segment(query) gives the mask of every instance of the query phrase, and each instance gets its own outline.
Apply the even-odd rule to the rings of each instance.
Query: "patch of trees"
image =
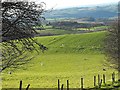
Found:
[[[65,21],[62,21],[58,22],[53,22],[50,24],[54,27],[52,28],[60,29],[71,30],[78,27],[79,25],[79,23],[75,22]]]
[[[84,18],[79,18],[79,20],[84,21],[89,21],[94,22],[96,19],[92,17],[82,17]]]
[[[89,29],[93,27],[101,26],[105,26],[104,23],[90,23],[92,22],[88,23],[80,23],[72,21],[60,21],[58,22],[53,22],[49,23],[53,26],[53,28],[59,29],[72,30],[79,28],[84,28]]]

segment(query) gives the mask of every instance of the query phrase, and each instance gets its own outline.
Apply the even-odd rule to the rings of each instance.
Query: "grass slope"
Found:
[[[95,33],[79,34],[75,34],[56,36],[40,37],[37,38],[39,42],[46,46],[47,48],[48,46],[48,51],[45,53],[88,53],[86,54],[91,53],[89,54],[97,53],[101,53],[103,45],[103,41],[105,36],[105,32],[93,32]]]
[[[80,78],[83,77],[84,79],[85,87],[93,87],[93,76],[98,74],[102,75],[103,73],[107,75],[107,81],[110,81],[111,79],[111,73],[115,70],[103,65],[105,61],[104,55],[102,54],[101,53],[102,40],[103,40],[105,33],[106,32],[96,32],[98,33],[80,34],[76,35],[78,34],[72,35],[74,34],[68,35],[57,36],[43,37],[37,37],[38,41],[45,45],[49,48],[46,52],[36,56],[34,59],[27,64],[13,71],[12,70],[12,74],[8,74],[8,71],[9,73],[10,69],[7,70],[2,73],[3,78],[3,88],[18,88],[19,86],[19,80],[23,80],[23,87],[27,87],[25,86],[29,83],[31,84],[30,88],[57,88],[57,79],[60,79],[61,83],[63,83],[66,87],[66,80],[69,79],[70,81],[70,87],[74,87],[75,88],[79,87]],[[107,71],[103,71],[103,68],[107,69],[105,70]]]

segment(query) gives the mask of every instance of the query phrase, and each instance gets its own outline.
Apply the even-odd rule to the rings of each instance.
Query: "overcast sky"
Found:
[[[85,5],[88,6],[93,5],[97,5],[102,4],[111,3],[111,4],[116,2],[117,3],[119,1],[120,1],[120,0],[31,0],[32,1],[34,1],[38,3],[43,2],[47,3],[46,4],[46,8],[49,9],[53,8],[56,9],[63,8],[72,7],[85,6]]]

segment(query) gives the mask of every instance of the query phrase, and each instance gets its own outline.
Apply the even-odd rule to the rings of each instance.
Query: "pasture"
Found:
[[[85,87],[93,87],[93,76],[100,74],[100,75],[104,74],[107,76],[107,80],[108,82],[111,81],[111,75],[114,70],[117,75],[117,71],[109,67],[110,65],[106,60],[103,51],[103,41],[106,34],[105,30],[101,32],[98,32],[82,34],[69,34],[56,36],[36,37],[36,38],[39,42],[49,48],[48,49],[48,50],[43,53],[41,53],[38,55],[35,54],[37,53],[33,53],[30,55],[35,55],[35,58],[28,63],[19,67],[15,69],[6,69],[2,74],[2,87],[5,88],[18,88],[19,86],[19,81],[22,80],[23,80],[23,87],[27,87],[25,86],[29,83],[31,84],[30,88],[57,88],[57,80],[60,79],[62,84],[63,83],[66,87],[66,80],[70,79],[70,87],[73,88],[77,88],[81,85],[79,85],[80,79],[82,77],[85,79],[84,84],[85,82]],[[105,71],[103,70],[104,68],[105,70]],[[8,73],[11,72],[11,74]]]
[[[76,28],[69,30],[71,29],[66,30],[65,28],[62,29],[58,28],[54,28],[50,25],[48,26],[44,26],[44,29],[42,30],[38,30],[36,31],[40,33],[40,35],[59,35],[72,34],[78,34],[90,32],[103,31],[104,31],[108,28],[110,27],[106,26],[99,26],[88,28]],[[41,27],[38,26],[34,27],[39,29]]]

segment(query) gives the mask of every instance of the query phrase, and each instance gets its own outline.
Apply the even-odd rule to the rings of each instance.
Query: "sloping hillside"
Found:
[[[49,11],[45,13],[44,17],[45,16],[47,18],[76,18],[89,17],[90,16],[96,18],[108,18],[118,16],[117,11],[118,11],[117,7],[118,9],[118,5],[117,4],[113,4],[111,5],[104,5],[100,6],[86,7],[76,7],[64,9],[53,10],[49,12]]]
[[[100,74],[101,76],[103,73],[107,76],[106,81],[110,81],[111,79],[111,73],[115,70],[104,65],[105,59],[103,54],[98,54],[99,51],[100,53],[103,37],[104,39],[105,32],[95,32],[97,33],[80,34],[76,34],[57,36],[37,37],[38,41],[45,45],[49,48],[46,52],[39,55],[35,55],[35,58],[28,63],[12,71],[9,69],[5,71],[1,74],[3,75],[2,80],[2,87],[5,88],[18,88],[19,84],[19,80],[23,80],[23,87],[24,89],[29,82],[30,84],[30,88],[57,88],[57,80],[60,79],[60,83],[66,85],[66,80],[70,80],[70,88],[79,88],[80,86],[79,81],[80,83],[80,78],[83,77],[84,79],[84,87],[93,87],[93,76]],[[10,70],[12,74],[8,74]],[[103,69],[106,69],[106,71],[103,71]]]
[[[96,32],[94,33],[80,34],[61,35],[62,36],[53,36],[49,37],[51,36],[43,37],[38,37],[39,42],[40,42],[44,45],[48,47],[48,51],[45,52],[48,53],[97,53],[101,51],[102,49],[103,40],[105,36],[105,32]]]

